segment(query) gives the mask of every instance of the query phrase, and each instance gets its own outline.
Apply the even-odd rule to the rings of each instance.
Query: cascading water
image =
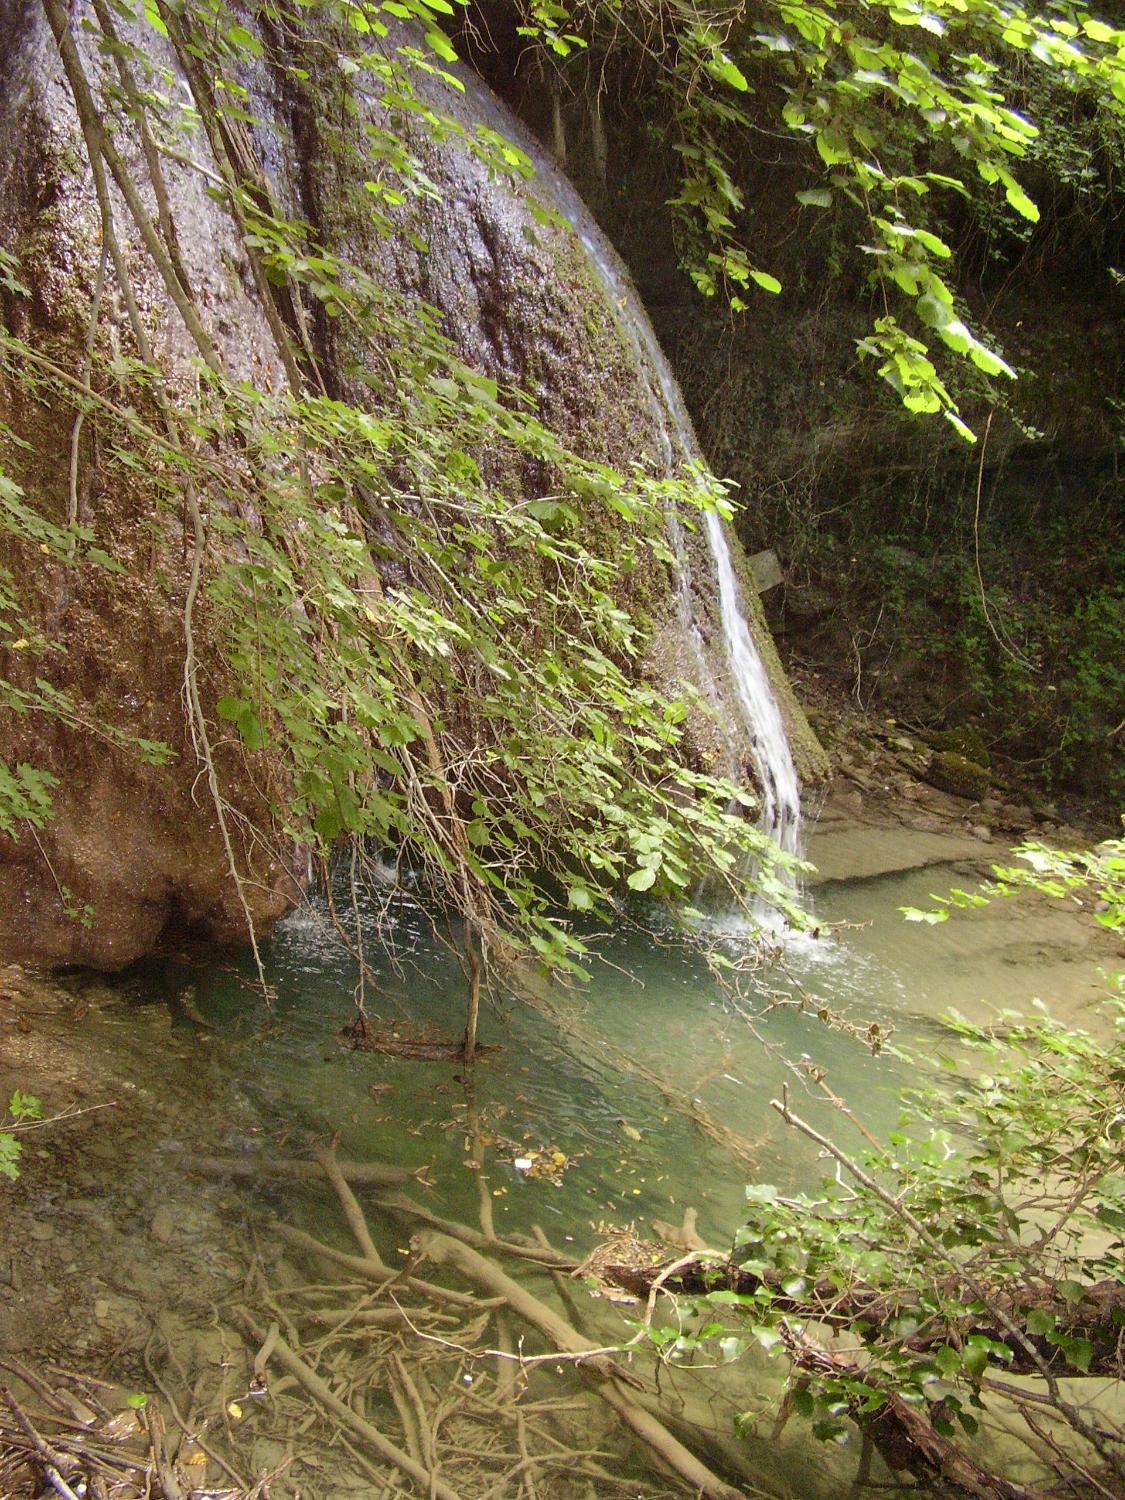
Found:
[[[720,607],[726,647],[731,666],[733,683],[748,734],[751,751],[761,781],[763,795],[762,826],[785,853],[798,854],[800,842],[800,811],[799,786],[782,719],[760,656],[740,605],[731,555],[720,517],[714,511],[707,513],[706,528],[720,595]]]
[[[677,593],[682,635],[693,656],[696,674],[704,696],[727,713],[726,749],[736,775],[748,754],[762,793],[761,828],[787,853],[798,853],[800,821],[798,781],[779,708],[743,609],[728,540],[721,516],[708,511],[704,531],[709,553],[723,641],[723,656],[708,645],[701,623],[700,597],[710,592],[701,579],[693,578],[684,525],[672,508],[666,521],[671,549],[679,561]],[[705,466],[684,400],[639,298],[619,257],[599,230],[575,188],[555,162],[467,68],[458,71],[464,88],[459,114],[469,130],[485,125],[523,150],[536,170],[531,190],[567,222],[581,246],[603,293],[605,313],[609,314],[638,374],[659,436],[662,463],[669,476]],[[718,685],[725,676],[730,687]]]
[[[786,854],[800,853],[800,801],[799,784],[780,711],[742,606],[731,553],[722,518],[713,510],[706,513],[705,530],[716,582],[726,655],[742,728],[762,791],[761,827]],[[669,471],[674,468],[677,448],[681,463],[702,466],[703,458],[682,394],[638,297],[617,257],[591,226],[589,214],[566,179],[554,170],[549,177],[555,199],[583,246],[617,314],[618,325],[635,352],[650,391]],[[680,561],[679,594],[681,615],[705,678],[710,675],[691,599],[692,579],[681,523],[673,510],[669,517],[669,537]]]

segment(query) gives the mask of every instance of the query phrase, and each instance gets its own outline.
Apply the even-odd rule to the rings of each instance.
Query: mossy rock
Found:
[[[963,725],[944,730],[928,732],[921,736],[926,744],[934,751],[952,754],[971,762],[974,766],[987,768],[991,765],[989,753],[979,732],[974,728]]]
[[[983,800],[990,788],[990,777],[985,767],[952,750],[939,750],[934,753],[928,765],[922,774],[930,784],[953,795],[975,801]]]

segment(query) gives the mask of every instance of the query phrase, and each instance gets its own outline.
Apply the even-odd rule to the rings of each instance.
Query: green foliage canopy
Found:
[[[670,202],[678,223],[683,262],[703,295],[725,294],[738,311],[752,286],[777,294],[783,283],[755,259],[753,226],[739,184],[738,162],[775,111],[779,128],[806,142],[810,184],[795,195],[809,212],[835,211],[868,259],[882,310],[859,349],[912,413],[941,413],[964,439],[975,440],[938,368],[933,347],[968,361],[987,380],[1016,378],[1011,364],[974,329],[958,294],[952,245],[931,205],[935,196],[993,194],[1018,220],[1034,225],[1040,211],[1019,178],[1020,168],[1036,156],[1041,129],[1022,106],[1029,76],[1039,73],[1052,91],[1078,96],[1121,145],[1125,128],[1125,32],[1080,5],[1054,2],[1037,8],[1004,0],[864,0],[857,4],[779,0],[728,5],[679,0],[574,0],[567,4],[533,2],[524,8],[524,34],[537,41],[555,67],[574,66],[580,49],[634,61],[662,97],[681,164],[680,184]]]

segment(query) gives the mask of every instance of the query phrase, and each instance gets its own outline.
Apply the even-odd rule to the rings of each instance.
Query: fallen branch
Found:
[[[371,1237],[365,1216],[335,1158],[335,1141],[329,1148],[319,1148],[316,1153],[317,1162],[335,1190],[340,1201],[345,1217],[363,1256],[372,1263],[383,1266],[383,1261]]]
[[[1044,1492],[1034,1487],[1015,1484],[983,1468],[955,1442],[939,1433],[925,1410],[913,1406],[895,1393],[886,1393],[880,1385],[866,1377],[856,1361],[842,1354],[825,1350],[790,1325],[784,1323],[779,1328],[788,1354],[795,1367],[806,1374],[849,1381],[849,1402],[854,1420],[871,1438],[893,1467],[938,1475],[946,1483],[975,1500],[1048,1500]],[[873,1414],[865,1411],[865,1397],[853,1388],[857,1386],[884,1398],[884,1404]]]
[[[206,1176],[228,1177],[238,1181],[256,1181],[264,1179],[294,1180],[304,1182],[322,1181],[324,1171],[318,1162],[287,1159],[275,1159],[248,1155],[224,1157],[183,1157],[182,1166]],[[417,1179],[420,1172],[383,1163],[339,1161],[335,1164],[347,1182],[353,1186],[395,1187]]]
[[[573,1258],[555,1250],[548,1245],[537,1243],[524,1243],[512,1237],[489,1237],[463,1224],[440,1217],[402,1194],[389,1194],[376,1199],[376,1206],[395,1216],[418,1222],[486,1254],[502,1255],[523,1260],[553,1270],[569,1273],[577,1268],[578,1262]],[[341,1163],[341,1170],[346,1172],[345,1166]]]
[[[458,1492],[399,1448],[367,1420],[361,1417],[333,1392],[325,1381],[310,1368],[289,1346],[279,1334],[273,1334],[268,1358],[281,1364],[322,1407],[355,1433],[386,1462],[404,1473],[432,1500],[463,1500]],[[267,1336],[245,1309],[231,1308],[231,1315],[261,1347]]]
[[[46,1481],[62,1500],[80,1500],[63,1476],[62,1470],[73,1471],[79,1467],[77,1461],[56,1451],[42,1438],[18,1404],[8,1387],[0,1388],[0,1396],[11,1412],[17,1424],[34,1451],[40,1469]]]
[[[725,1483],[673,1436],[658,1419],[637,1404],[621,1384],[622,1373],[607,1355],[578,1333],[559,1315],[472,1248],[445,1235],[429,1230],[417,1238],[418,1249],[429,1261],[453,1269],[486,1294],[503,1299],[516,1315],[542,1333],[556,1349],[573,1357],[582,1374],[596,1377],[595,1389],[659,1462],[679,1476],[695,1495],[707,1500],[742,1500],[741,1493]]]
[[[273,1225],[274,1232],[293,1246],[322,1257],[379,1286],[389,1286],[403,1277],[402,1271],[395,1272],[381,1263],[343,1252],[325,1244],[306,1232],[279,1221]],[[500,1302],[482,1303],[479,1298],[429,1283],[410,1275],[403,1278],[406,1285],[428,1299],[441,1302],[464,1309],[478,1310],[489,1305],[498,1306]]]
[[[1005,1299],[998,1298],[967,1265],[960,1265],[955,1258],[899,1198],[894,1197],[858,1163],[832,1141],[795,1114],[790,1107],[787,1086],[783,1085],[781,1101],[771,1100],[771,1105],[789,1125],[821,1148],[908,1227],[920,1245],[924,1245],[938,1261],[944,1261],[950,1268],[950,1274],[986,1311],[1002,1330],[1005,1343],[1025,1353],[1036,1373],[1044,1380],[1055,1411],[1066,1420],[1072,1430],[1088,1442],[1118,1477],[1125,1478],[1125,1457],[1114,1445],[1105,1442],[1096,1424],[1092,1423],[1080,1406],[1063,1395],[1051,1358],[1042,1355],[1031,1335],[1017,1322]]]
[[[701,1255],[650,1265],[598,1263],[597,1278],[646,1302],[657,1291],[699,1297],[721,1289],[749,1297],[767,1289],[775,1310],[867,1336],[885,1336],[887,1327],[919,1309],[918,1299],[858,1284],[845,1291],[827,1277],[818,1278],[796,1296],[782,1290],[787,1275],[769,1268],[751,1273],[729,1260]],[[1041,1360],[1063,1367],[1065,1355],[1039,1335],[1026,1332],[1028,1314],[1041,1309],[1056,1310],[1068,1333],[1087,1339],[1094,1349],[1087,1375],[1119,1378],[1121,1372],[1118,1342],[1125,1309],[1125,1284],[1108,1278],[1085,1287],[1082,1301],[1075,1305],[1058,1305],[1046,1297],[1024,1298],[1018,1308],[999,1296],[992,1297],[1023,1335],[1014,1338],[1005,1325],[984,1312],[964,1312],[964,1321],[954,1328],[949,1321],[928,1313],[922,1331],[902,1338],[899,1347],[920,1355],[945,1344],[958,1345],[969,1333],[978,1333],[1007,1346],[1012,1358],[1004,1367],[1011,1374],[1039,1374]],[[943,1290],[953,1296],[958,1284],[951,1278]],[[1034,1361],[1026,1352],[1025,1340],[1037,1351]]]

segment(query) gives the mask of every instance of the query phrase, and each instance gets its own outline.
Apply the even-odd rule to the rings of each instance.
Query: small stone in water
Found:
[[[167,1204],[162,1204],[156,1209],[151,1222],[151,1232],[154,1238],[163,1243],[167,1243],[173,1238],[175,1227],[175,1219]]]

